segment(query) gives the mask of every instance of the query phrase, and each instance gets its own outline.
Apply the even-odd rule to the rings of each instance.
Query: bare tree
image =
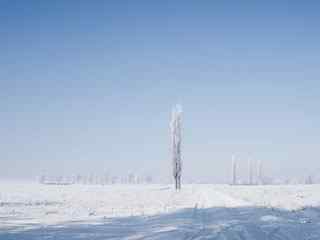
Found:
[[[176,105],[173,109],[172,111],[171,128],[171,139],[172,155],[173,171],[173,175],[175,182],[175,187],[176,191],[181,189],[181,175],[182,169],[181,148],[181,133],[182,113],[182,109],[180,105]]]

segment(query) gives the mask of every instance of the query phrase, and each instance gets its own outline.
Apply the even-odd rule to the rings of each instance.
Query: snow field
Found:
[[[294,240],[309,239],[320,239],[320,185],[270,186],[241,186],[219,185],[183,185],[182,191],[176,192],[171,185],[108,185],[104,186],[84,185],[70,185],[66,186],[50,185],[43,185],[35,183],[11,183],[1,182],[0,187],[0,239],[138,239],[242,239],[290,239]]]

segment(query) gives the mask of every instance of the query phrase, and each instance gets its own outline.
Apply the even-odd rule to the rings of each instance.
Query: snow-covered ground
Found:
[[[270,186],[240,186],[218,185],[184,185],[182,190],[177,194],[170,185],[110,185],[104,186],[82,185],[57,186],[53,185],[42,185],[35,183],[16,183],[0,182],[0,239],[169,239],[263,239],[292,239],[297,240],[310,239],[320,239],[320,185]]]

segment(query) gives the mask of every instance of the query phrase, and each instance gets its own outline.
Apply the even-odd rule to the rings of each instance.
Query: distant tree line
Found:
[[[274,185],[283,184],[287,185],[292,184],[311,184],[320,183],[320,179],[316,179],[314,176],[310,175],[297,179],[291,178],[286,178],[282,177],[276,178],[267,177],[263,171],[263,166],[261,161],[253,161],[250,159],[248,159],[247,172],[246,178],[240,178],[238,172],[239,166],[237,159],[232,155],[231,168],[231,179],[230,181],[231,185]]]
[[[135,174],[131,173],[124,176],[112,176],[108,174],[104,174],[100,175],[96,174],[91,174],[83,175],[79,174],[70,176],[62,176],[42,175],[38,178],[38,182],[42,184],[53,185],[66,185],[75,184],[94,185],[98,185],[121,184],[149,184],[154,182],[151,176],[142,176]]]

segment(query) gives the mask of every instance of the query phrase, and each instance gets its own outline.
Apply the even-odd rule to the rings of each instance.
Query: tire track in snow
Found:
[[[198,201],[196,205],[194,210],[195,214],[194,215],[200,219],[201,225],[200,229],[189,238],[192,239],[201,239],[201,235],[204,234],[204,236],[208,234],[217,239],[228,239],[231,237],[235,239],[239,239],[244,240],[255,239],[250,237],[250,230],[255,229],[255,232],[259,232],[259,237],[263,237],[265,235],[263,231],[260,227],[253,223],[249,221],[240,222],[238,221],[230,221],[234,215],[235,220],[240,216],[244,214],[239,211],[236,211],[236,207],[241,207],[250,206],[251,203],[240,199],[236,199],[220,191],[212,186],[213,187],[204,186],[198,190]],[[222,221],[226,216],[228,220]]]
[[[198,190],[199,200],[198,204],[203,208],[218,207],[235,207],[250,206],[252,203],[245,201],[241,199],[237,199],[233,197],[222,192],[213,186],[204,186]]]

